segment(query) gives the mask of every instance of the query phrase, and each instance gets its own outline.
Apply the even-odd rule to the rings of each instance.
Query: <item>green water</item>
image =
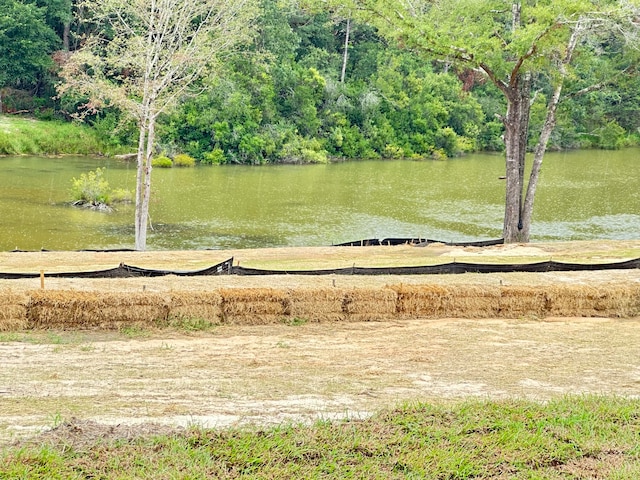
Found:
[[[504,161],[502,155],[473,155],[448,161],[358,161],[326,165],[246,167],[242,166],[200,167],[193,169],[154,169],[152,184],[151,220],[154,228],[149,234],[148,249],[245,248],[275,246],[327,245],[366,238],[403,237],[423,237],[448,241],[468,241],[501,237],[504,195]],[[90,248],[133,248],[133,206],[118,206],[114,213],[101,213],[68,206],[71,178],[98,167],[106,167],[106,177],[112,187],[135,190],[135,165],[109,159],[0,157],[0,250],[24,249],[72,250]],[[532,233],[533,240],[606,239],[627,239],[640,237],[640,148],[617,151],[587,151],[547,154],[538,191]]]

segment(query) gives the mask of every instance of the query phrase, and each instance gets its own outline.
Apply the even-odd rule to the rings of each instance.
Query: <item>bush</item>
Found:
[[[226,160],[225,155],[223,150],[219,148],[215,148],[210,152],[204,153],[204,157],[201,163],[213,165],[219,165],[225,163]]]
[[[179,154],[174,157],[173,163],[175,167],[194,167],[195,165],[195,159],[192,157],[186,154]]]
[[[73,178],[71,192],[72,200],[74,205],[86,207],[99,210],[108,211],[112,210],[108,206],[114,203],[119,203],[130,202],[132,199],[132,193],[123,189],[111,189],[107,181],[104,177],[104,168],[97,168],[96,170],[81,174],[79,178]]]
[[[79,178],[73,178],[71,192],[74,202],[85,204],[109,204],[109,193],[110,189],[107,181],[103,177],[104,169],[98,168],[96,170],[81,174]]]
[[[614,119],[600,129],[599,134],[600,134],[599,139],[598,146],[603,149],[613,150],[622,148],[625,144],[626,140],[626,132]]]
[[[161,156],[153,158],[152,161],[152,167],[157,168],[171,168],[173,167],[173,163],[171,159],[163,155],[161,155]]]

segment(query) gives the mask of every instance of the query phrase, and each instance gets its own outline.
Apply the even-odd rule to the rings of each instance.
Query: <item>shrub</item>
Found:
[[[600,129],[600,139],[598,146],[603,149],[608,149],[610,150],[619,149],[625,146],[626,138],[626,132],[614,119]]]
[[[204,153],[203,157],[204,157],[201,163],[213,165],[217,165],[225,163],[226,160],[225,155],[223,150],[219,148],[215,148],[210,152]]]
[[[73,178],[71,192],[72,200],[74,205],[100,210],[107,211],[111,210],[108,206],[113,203],[119,203],[130,202],[132,199],[132,193],[123,189],[111,189],[107,181],[103,176],[104,172],[104,168],[97,168],[96,170],[81,174],[79,178]]]
[[[172,168],[173,164],[172,160],[169,158],[163,155],[161,155],[161,156],[153,158],[152,161],[152,167],[157,168]]]
[[[96,170],[81,174],[79,178],[73,178],[71,192],[73,200],[78,203],[95,205],[100,204],[108,204],[110,200],[109,195],[109,186],[107,181],[103,177],[104,169],[98,167]]]
[[[173,163],[175,167],[194,167],[195,165],[195,159],[192,157],[186,154],[179,154],[174,157]]]

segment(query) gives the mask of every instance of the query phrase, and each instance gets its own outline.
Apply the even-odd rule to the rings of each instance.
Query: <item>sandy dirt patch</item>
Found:
[[[292,326],[219,327],[213,332],[190,335],[164,332],[145,338],[129,338],[106,332],[27,333],[17,342],[6,338],[0,345],[0,443],[6,443],[50,428],[59,422],[75,417],[111,425],[130,425],[152,423],[177,426],[192,425],[214,427],[306,421],[321,418],[364,417],[374,411],[405,401],[435,401],[473,396],[485,398],[523,397],[541,400],[564,394],[605,393],[636,397],[640,395],[640,319],[618,320],[601,319],[495,320],[456,320],[444,319],[340,324],[311,324]]]

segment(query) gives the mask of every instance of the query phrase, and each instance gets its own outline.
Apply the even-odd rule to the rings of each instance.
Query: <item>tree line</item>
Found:
[[[499,89],[478,71],[437,55],[426,55],[417,48],[390,41],[373,22],[333,9],[276,0],[261,0],[256,7],[252,33],[238,49],[230,50],[178,100],[176,108],[158,117],[157,154],[187,153],[203,163],[235,163],[322,162],[334,158],[445,158],[475,151],[503,151],[505,100]],[[103,105],[100,109],[73,90],[57,97],[55,88],[60,66],[100,25],[84,3],[70,0],[0,1],[0,89],[4,112],[27,111],[43,118],[73,119],[80,108],[85,120],[114,144],[136,145],[136,125],[125,117],[119,105]],[[612,83],[559,104],[556,125],[548,144],[551,149],[592,148],[618,148],[637,141],[640,112],[638,75],[620,75]],[[535,149],[535,135],[543,126],[547,99],[552,95],[553,79],[541,76],[536,79],[527,149]],[[586,73],[594,76],[593,84],[603,81],[597,76],[616,69],[617,38],[602,39],[599,45],[608,55],[580,59]],[[589,80],[575,78],[576,84]]]

